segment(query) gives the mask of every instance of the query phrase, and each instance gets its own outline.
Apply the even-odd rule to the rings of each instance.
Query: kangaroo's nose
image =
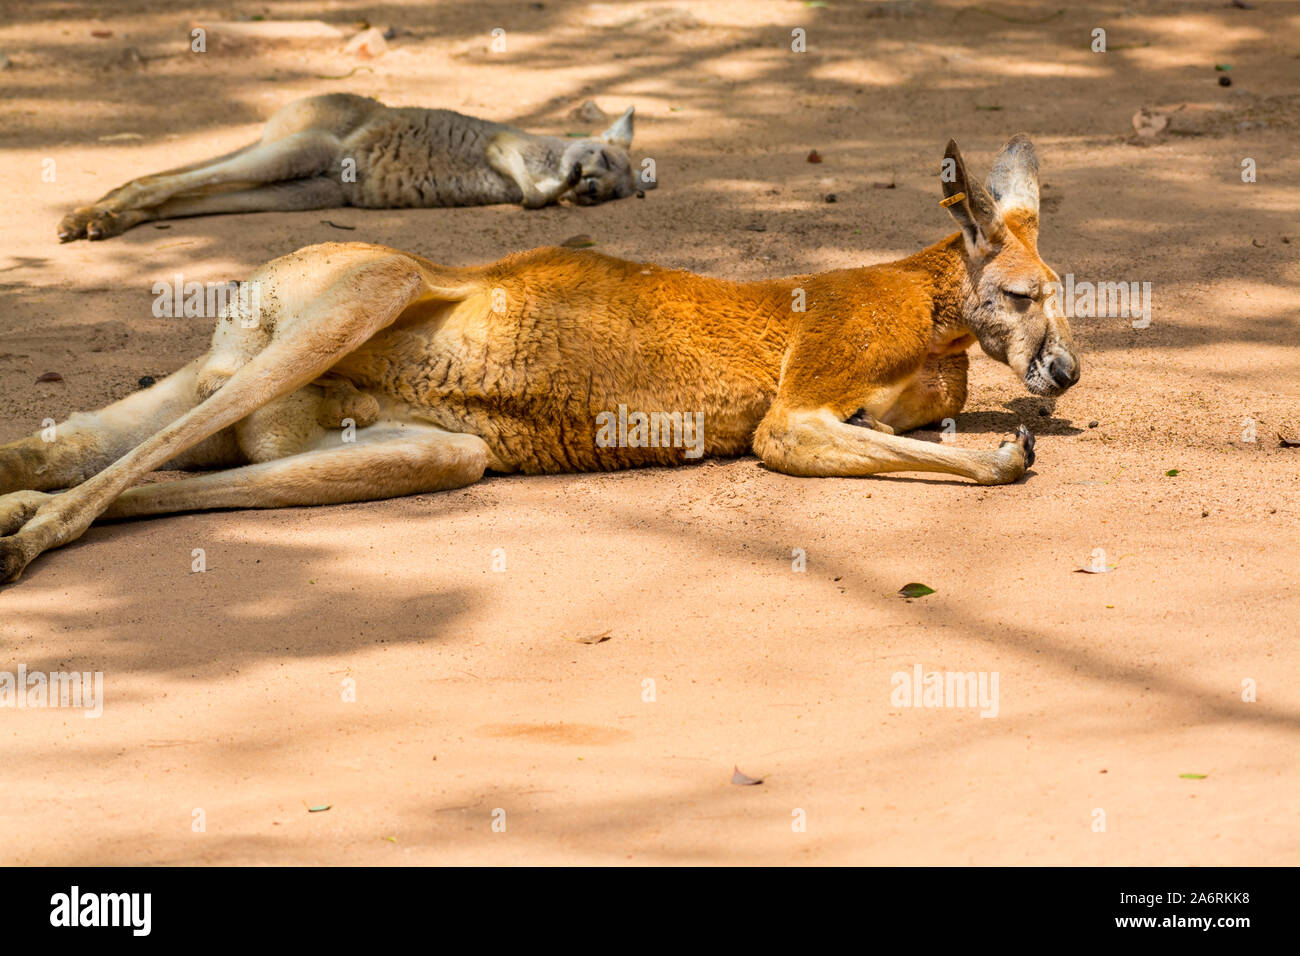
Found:
[[[1077,382],[1080,376],[1080,366],[1078,361],[1071,356],[1063,355],[1054,355],[1048,362],[1048,372],[1052,380],[1062,389],[1067,389]]]

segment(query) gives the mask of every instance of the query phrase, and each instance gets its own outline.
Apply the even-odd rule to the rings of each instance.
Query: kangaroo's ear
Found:
[[[1025,213],[1036,227],[1039,213],[1039,167],[1033,146],[1026,134],[1018,132],[1003,148],[995,160],[988,179],[988,186],[1000,217],[1014,211]]]
[[[626,148],[630,147],[633,136],[633,127],[634,107],[629,107],[614,124],[600,135],[600,139],[607,144],[619,146]]]
[[[942,203],[949,211],[962,230],[970,252],[984,254],[1001,241],[1002,229],[993,201],[987,190],[977,181],[968,176],[961,153],[955,141],[949,140],[941,170],[941,185],[945,198]]]

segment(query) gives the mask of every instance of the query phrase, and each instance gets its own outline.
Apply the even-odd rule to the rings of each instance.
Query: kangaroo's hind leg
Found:
[[[330,132],[307,130],[268,142],[262,142],[221,158],[176,171],[139,178],[117,188],[91,206],[79,208],[64,218],[59,227],[59,237],[63,242],[81,238],[102,239],[117,235],[144,220],[166,218],[163,208],[167,201],[178,196],[201,196],[241,186],[255,187],[312,177],[324,177],[339,171],[330,169],[339,151],[339,140]]]
[[[303,210],[334,208],[344,205],[344,194],[340,180],[318,176],[310,178],[280,182],[253,188],[193,195],[183,194],[174,197],[155,207],[126,210],[115,215],[115,223],[122,232],[142,222],[204,215]]]
[[[266,508],[332,504],[372,500],[458,488],[480,480],[490,457],[487,444],[478,436],[444,431],[429,425],[384,421],[356,430],[354,442],[342,442],[338,430],[320,437],[305,451],[280,458],[189,478],[132,487],[121,494],[102,515],[104,520],[217,508]]]
[[[207,360],[206,355],[146,389],[132,394],[97,411],[73,414],[67,421],[45,427],[39,433],[0,446],[0,496],[20,490],[50,491],[76,486],[107,467],[145,439],[198,404],[197,376]],[[173,467],[227,467],[241,462],[232,432],[221,432],[184,453],[169,465]]]
[[[124,491],[143,476],[284,395],[289,395],[327,373],[337,362],[396,319],[427,287],[418,263],[406,256],[361,248],[338,246],[304,250],[268,265],[263,280],[276,287],[269,291],[284,310],[278,317],[274,338],[211,390],[199,387],[206,398],[140,443],[108,467],[71,490],[45,500],[19,528],[0,538],[0,581],[14,580],[39,553],[76,539]],[[0,509],[7,507],[7,497],[0,497]]]
[[[58,231],[59,239],[64,242],[86,237],[86,228],[96,209],[112,201],[125,189],[137,180],[133,180],[109,191],[94,204],[76,209],[61,220]],[[204,167],[232,159],[257,147],[258,143],[252,143],[226,154],[213,158],[209,158],[166,170],[144,178],[159,178],[176,176]]]

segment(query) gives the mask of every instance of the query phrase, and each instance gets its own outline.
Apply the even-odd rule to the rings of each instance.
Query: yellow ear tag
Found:
[[[940,202],[940,205],[945,208],[964,200],[966,196],[965,192],[960,192],[950,197],[946,198]]]

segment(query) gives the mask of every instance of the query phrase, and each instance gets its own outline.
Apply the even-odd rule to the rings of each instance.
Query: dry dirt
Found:
[[[1256,0],[1251,11],[1206,2],[1018,3],[571,3],[301,2],[250,6],[6,1],[0,26],[4,233],[0,239],[0,441],[131,392],[140,376],[169,373],[205,348],[210,321],[151,316],[155,280],[241,278],[262,261],[318,240],[373,240],[460,265],[588,232],[607,253],[743,279],[858,265],[900,257],[951,232],[935,174],[949,136],[980,173],[1011,132],[1029,131],[1043,161],[1043,258],[1080,279],[1152,283],[1151,327],[1122,318],[1076,319],[1084,379],[1053,407],[1029,396],[1005,368],[978,356],[956,442],[988,448],[1023,420],[1038,433],[1038,464],[1022,484],[986,489],[932,477],[805,481],[764,471],[753,458],[636,473],[492,479],[458,492],[331,508],[196,514],[96,527],[0,592],[0,671],[103,671],[106,704],[99,720],[70,709],[0,709],[0,862],[27,864],[507,863],[1300,864],[1300,663],[1296,660],[1298,450],[1279,447],[1278,431],[1300,438],[1297,316],[1300,234],[1300,3]],[[307,212],[189,219],[97,244],[57,244],[59,217],[132,176],[226,151],[256,137],[262,119],[294,97],[351,90],[396,104],[450,107],[548,132],[588,130],[568,114],[588,97],[610,112],[637,105],[636,153],[656,159],[660,190],[599,208]],[[327,46],[187,51],[191,23],[256,15],[402,27],[386,56],[363,63]],[[999,713],[893,706],[890,675],[913,670],[998,673]],[[1134,112],[1177,109],[1171,128],[1149,143],[1133,135]],[[916,580],[937,592],[909,603],[894,592]],[[1117,570],[1076,574],[1097,548]],[[506,52],[488,52],[493,27],[506,29]],[[1089,50],[1095,27],[1107,30],[1108,53]],[[207,572],[191,573],[192,549],[206,549]],[[793,29],[807,30],[807,53],[790,51]],[[1243,159],[1255,160],[1258,182],[1242,183]],[[735,765],[762,785],[732,786]]]

